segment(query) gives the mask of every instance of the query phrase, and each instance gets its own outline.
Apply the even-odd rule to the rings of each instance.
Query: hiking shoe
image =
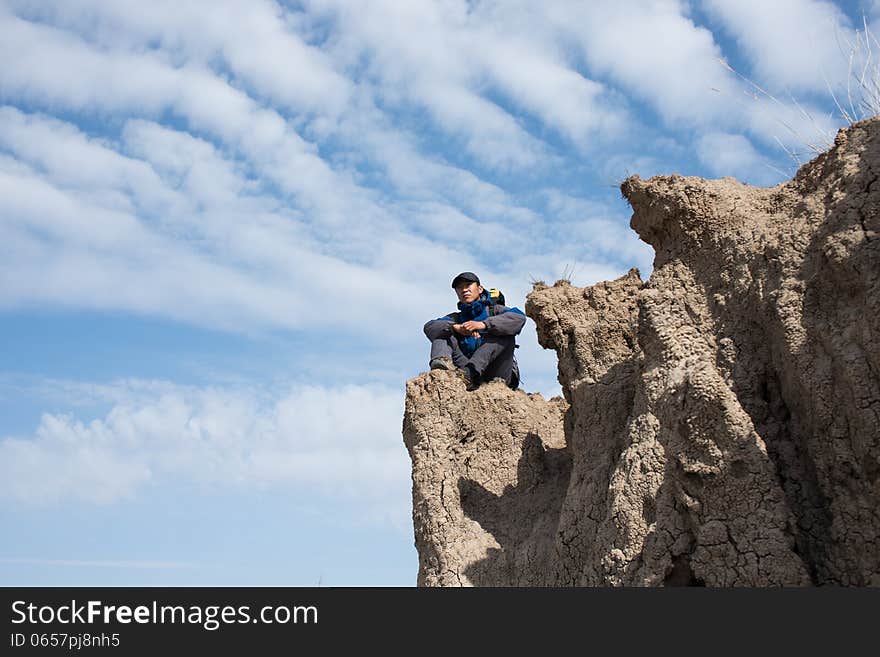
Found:
[[[468,362],[464,369],[464,376],[466,384],[466,390],[471,391],[476,390],[482,382],[481,376],[474,366]]]
[[[430,360],[430,370],[454,370],[454,365],[451,359],[447,357],[438,357]]]

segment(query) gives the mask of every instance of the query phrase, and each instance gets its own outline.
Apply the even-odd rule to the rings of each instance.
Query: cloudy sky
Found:
[[[771,185],[786,179],[843,125],[831,94],[849,109],[846,81],[856,29],[880,19],[880,2],[801,0],[428,1],[116,0],[0,1],[0,504],[2,585],[415,585],[417,564],[412,535],[409,460],[400,436],[405,381],[426,369],[428,347],[421,324],[455,308],[449,280],[460,270],[473,270],[521,309],[532,282],[570,275],[577,286],[614,278],[636,265],[647,278],[654,254],[628,227],[630,212],[617,187],[626,176],[677,173]],[[554,355],[541,351],[530,319],[519,340],[524,389],[558,395]]]

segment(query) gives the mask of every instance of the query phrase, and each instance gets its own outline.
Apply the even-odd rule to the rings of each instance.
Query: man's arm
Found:
[[[496,305],[496,315],[490,317],[483,321],[486,326],[486,332],[491,335],[504,336],[510,336],[519,334],[525,323],[526,317],[522,311],[514,307],[509,308],[501,305]]]
[[[424,326],[423,330],[428,339],[433,341],[435,339],[449,337],[452,333],[452,327],[456,320],[456,313],[450,313],[449,315],[433,320],[428,321]]]

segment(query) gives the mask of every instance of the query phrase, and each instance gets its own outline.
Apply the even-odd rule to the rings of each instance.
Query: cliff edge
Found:
[[[880,585],[880,184],[880,118],[841,129],[832,148],[801,168],[791,181],[771,188],[752,188],[736,181],[664,176],[626,179],[621,188],[634,210],[630,226],[655,249],[654,273],[644,283],[635,269],[620,279],[580,289],[564,282],[533,288],[525,311],[536,323],[540,344],[557,352],[564,398],[545,399],[493,382],[469,393],[456,373],[435,370],[408,381],[403,435],[413,461],[413,516],[421,585]]]

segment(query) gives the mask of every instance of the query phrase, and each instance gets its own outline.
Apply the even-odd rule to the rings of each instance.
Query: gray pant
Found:
[[[485,335],[483,344],[478,347],[470,358],[463,353],[455,337],[438,338],[431,341],[431,360],[438,357],[450,357],[457,368],[464,369],[466,365],[471,364],[481,376],[485,382],[495,378],[502,378],[513,390],[519,386],[519,370],[514,356],[515,344],[515,336],[493,336]]]

